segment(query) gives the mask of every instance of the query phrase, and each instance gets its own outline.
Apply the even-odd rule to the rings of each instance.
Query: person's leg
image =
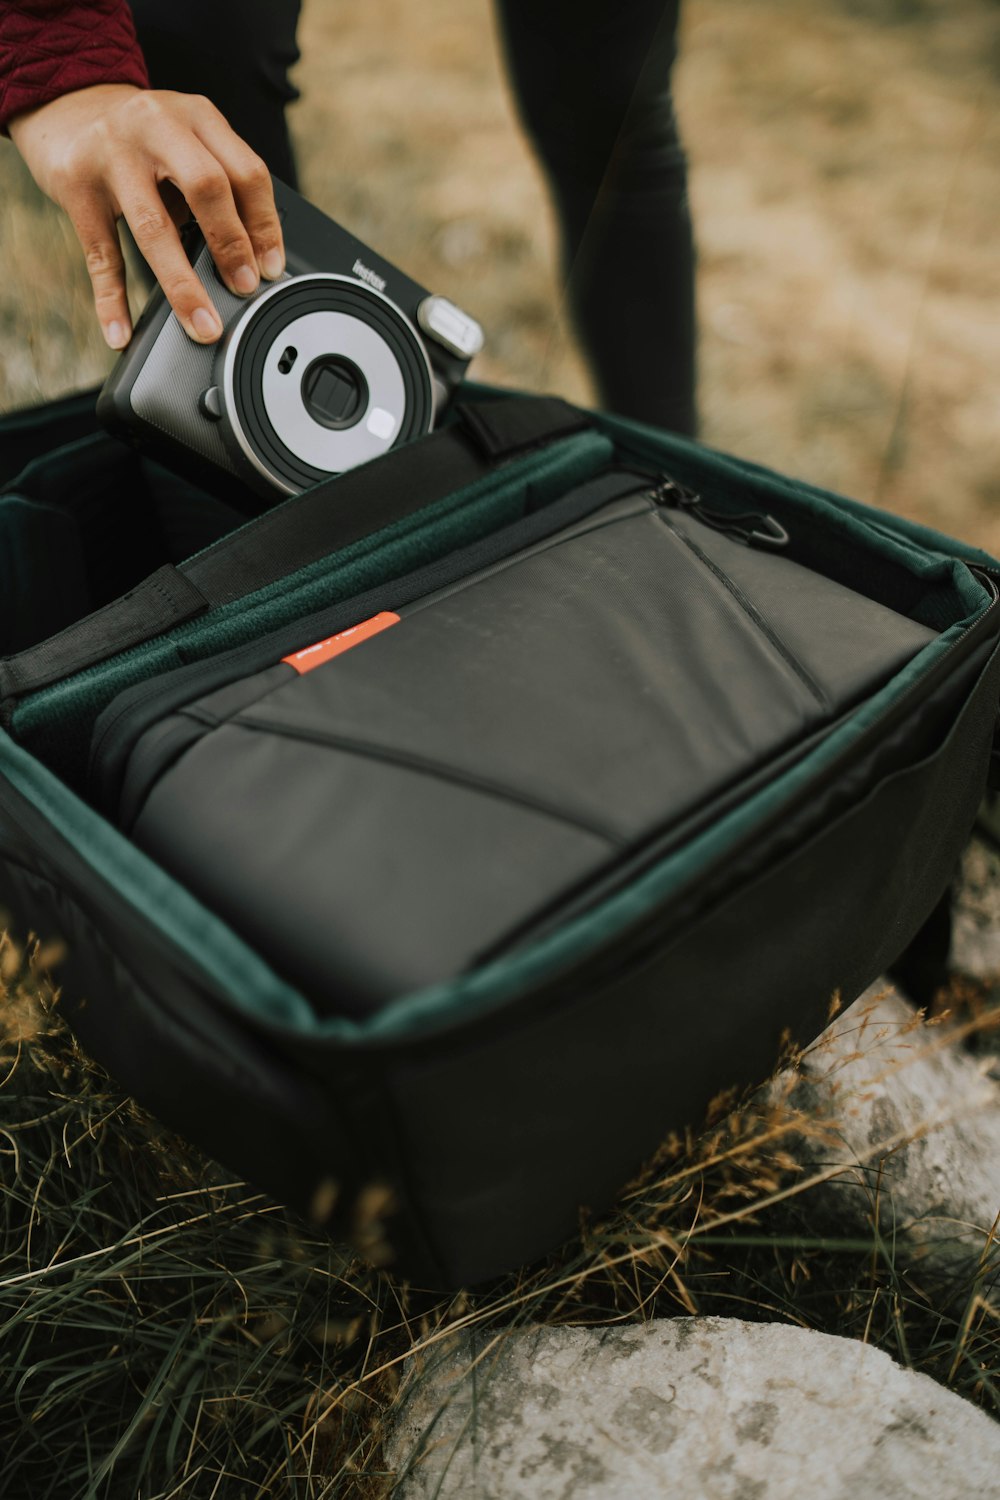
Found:
[[[672,105],[669,79],[675,55],[679,0],[617,0],[580,6],[576,0],[496,0],[500,30],[520,114],[549,180],[560,223],[569,307],[598,385],[601,403],[608,409],[691,435],[696,429],[695,380],[694,257],[685,161]]]
[[[145,55],[152,87],[206,95],[221,110],[234,130],[264,159],[272,173],[292,186],[297,186],[296,168],[285,117],[285,106],[298,96],[287,75],[299,56],[295,35],[302,0],[131,0],[139,42]]]

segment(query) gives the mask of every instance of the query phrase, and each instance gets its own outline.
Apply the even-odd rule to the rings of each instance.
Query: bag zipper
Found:
[[[658,505],[682,510],[703,524],[750,546],[772,550],[780,550],[788,546],[790,539],[788,531],[771,514],[757,511],[729,512],[714,510],[707,506],[702,497],[666,474],[660,474],[651,491],[651,496]]]

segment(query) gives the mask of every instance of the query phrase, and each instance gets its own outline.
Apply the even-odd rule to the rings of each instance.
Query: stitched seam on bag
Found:
[[[664,524],[724,586],[740,608],[798,678],[823,710],[830,711],[832,706],[829,696],[734,581],[688,537],[660,511],[659,515]]]
[[[156,574],[151,574],[132,589],[90,612],[80,620],[74,621],[41,642],[29,647],[6,660],[13,661],[41,652],[43,648],[53,647],[81,633],[80,625],[93,623],[98,624],[122,611],[123,605],[132,604],[135,597],[144,588],[148,588],[172,606],[174,602],[172,596],[162,590],[162,581],[156,578]]]
[[[492,782],[435,760],[396,751],[374,743],[277,724],[268,720],[242,715],[228,720],[228,726],[277,735],[358,756],[381,760],[419,774],[429,775],[515,804],[573,827],[617,848],[628,848],[631,842],[615,831],[590,822],[508,786]]]
[[[177,716],[187,718],[202,726],[212,729],[217,728],[227,721],[217,715],[210,712],[199,704],[182,705],[175,712]]]

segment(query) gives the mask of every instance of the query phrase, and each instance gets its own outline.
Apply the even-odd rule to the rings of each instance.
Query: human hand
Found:
[[[187,334],[201,344],[213,343],[222,333],[221,321],[181,244],[177,226],[190,212],[197,220],[224,282],[238,296],[255,292],[261,276],[274,281],[284,272],[284,247],[270,175],[263,161],[243,142],[209,100],[200,96],[141,89],[129,84],[102,84],[75,91],[13,118],[8,130],[39,187],[69,215],[84,252],[102,332],[111,349],[122,349],[131,338],[124,265],[116,223],[123,216]]]

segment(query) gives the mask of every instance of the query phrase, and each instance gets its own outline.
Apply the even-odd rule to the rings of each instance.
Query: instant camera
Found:
[[[131,339],[98,397],[98,417],[112,431],[208,488],[232,492],[234,482],[274,501],[341,473],[424,434],[440,422],[453,393],[484,340],[479,324],[447,299],[430,293],[278,180],[273,183],[286,246],[286,275],[247,298],[236,297],[221,281],[203,237],[193,224],[185,232],[185,247],[224,324],[222,340],[208,347],[192,342],[158,287],[151,295]]]

